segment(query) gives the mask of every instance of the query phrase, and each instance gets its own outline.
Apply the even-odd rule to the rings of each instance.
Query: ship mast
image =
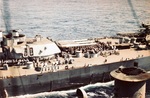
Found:
[[[9,4],[9,0],[2,0],[2,11],[1,9],[2,13],[2,17],[4,21],[5,29],[7,33],[11,30],[11,18]]]
[[[128,4],[131,10],[131,12],[136,21],[136,23],[140,28],[141,25],[138,19],[138,17],[136,13],[133,5],[132,0],[128,0]]]

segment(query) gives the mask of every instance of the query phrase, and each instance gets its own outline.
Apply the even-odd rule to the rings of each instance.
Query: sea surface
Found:
[[[150,0],[0,0],[0,30],[5,30],[7,31],[13,29],[19,29],[23,30],[22,34],[23,32],[28,37],[33,37],[38,34],[40,34],[45,37],[49,36],[54,40],[82,39],[99,37],[110,36],[115,36],[119,32],[131,32],[139,29],[140,26],[143,21],[150,21]],[[97,83],[92,85],[88,85],[84,87],[88,94],[89,98],[111,98],[113,95],[112,90],[113,92],[113,81],[106,83]],[[48,92],[30,95],[20,96],[17,98],[72,98],[76,98],[75,90],[66,90],[68,91]]]
[[[109,81],[111,82],[103,83],[99,83],[91,84],[81,87],[81,89],[85,90],[85,91],[87,94],[88,98],[113,98],[114,94],[113,95],[114,89],[114,81]],[[76,89],[70,89],[72,90],[61,91],[49,92],[45,92],[36,94],[26,95],[11,97],[12,98],[78,98],[76,94]]]
[[[8,30],[11,29],[22,29],[24,34],[25,34],[29,37],[33,37],[38,34],[40,34],[46,37],[49,36],[53,39],[55,40],[74,39],[80,39],[98,37],[109,36],[113,36],[118,32],[126,32],[136,30],[138,30],[141,23],[142,22],[150,19],[150,0],[0,0],[1,13],[0,14],[0,29],[5,30],[6,26]]]

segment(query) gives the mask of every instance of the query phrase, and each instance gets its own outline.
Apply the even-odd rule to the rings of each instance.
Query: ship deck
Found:
[[[48,67],[43,69],[42,71],[36,71],[33,66],[33,68],[27,69],[26,66],[10,66],[9,65],[8,70],[2,70],[1,68],[0,73],[0,79],[15,77],[20,76],[24,76],[36,74],[40,74],[50,72],[54,72],[59,71],[70,70],[84,67],[95,66],[105,64],[116,62],[118,62],[122,60],[126,60],[140,58],[150,56],[150,50],[141,50],[137,51],[132,48],[129,49],[119,50],[120,55],[113,55],[115,54],[105,57],[101,56],[89,58],[81,57],[77,57],[73,56],[72,59],[74,59],[73,63],[71,64],[64,64],[58,65],[59,69],[54,69],[56,70],[47,69],[52,65],[47,65]],[[64,60],[64,59],[59,57],[59,60]],[[55,62],[55,60],[54,60],[50,62]],[[66,70],[66,66],[68,66],[68,67]],[[107,58],[107,63],[106,61]]]

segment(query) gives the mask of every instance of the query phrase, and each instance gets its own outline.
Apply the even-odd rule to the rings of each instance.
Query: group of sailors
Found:
[[[21,58],[23,59],[15,59],[7,60],[1,59],[0,62],[1,66],[3,66],[3,64],[7,64],[18,65],[22,65],[20,66],[25,65],[26,65],[27,62],[29,62],[29,59],[25,58]]]
[[[57,71],[59,69],[60,65],[64,65],[68,66],[68,64],[72,64],[74,60],[74,58],[73,60],[71,56],[74,55],[75,55],[76,51],[80,51],[84,54],[88,53],[91,54],[97,54],[99,53],[101,55],[106,55],[103,52],[108,50],[110,53],[111,54],[110,50],[115,50],[115,51],[117,50],[116,47],[112,46],[111,42],[103,43],[105,42],[98,42],[96,43],[98,44],[89,46],[73,47],[66,49],[63,50],[65,51],[62,51],[60,55],[55,55],[55,60],[45,60],[41,61],[38,59],[36,59],[36,58],[31,61],[33,63],[33,67],[36,68],[36,67],[40,67],[42,71],[47,70],[53,72]],[[20,66],[28,64],[26,63],[30,61],[26,58],[22,58],[24,59],[12,59],[11,61],[9,60],[10,61],[5,60],[5,61],[2,60],[0,61],[1,63],[2,64],[11,62],[11,64],[15,64]],[[62,56],[63,58],[64,59],[59,59],[59,56]],[[67,67],[64,68],[67,69]]]
[[[48,60],[46,59],[40,60],[40,58],[33,58],[33,59],[32,61],[28,61],[30,60],[26,58],[18,59],[5,60],[1,59],[0,61],[1,67],[2,67],[6,66],[7,68],[4,69],[8,69],[8,64],[9,65],[14,65],[19,67],[21,66],[25,66],[26,68],[27,69],[32,68],[30,67],[35,68],[39,67],[41,71],[41,72],[46,71],[54,72],[60,69],[60,65],[66,65],[68,66],[68,64],[72,64],[74,60],[71,56],[65,55],[65,58],[64,59],[60,59],[59,56],[60,55],[55,55],[55,59],[51,59],[53,60],[49,59]],[[69,69],[65,67],[67,66],[65,66],[64,69]],[[29,65],[30,64],[32,65]]]
[[[52,65],[51,63],[50,65],[54,66],[54,68],[55,69],[57,70],[57,68],[60,69],[58,68],[60,67],[56,67],[55,66],[66,65],[65,68],[66,69],[68,69],[70,63],[71,64],[72,64],[74,60],[73,58],[72,60],[72,55],[75,55],[76,51],[80,51],[84,54],[88,53],[91,54],[95,54],[93,53],[98,54],[99,52],[99,55],[103,55],[103,56],[107,54],[106,51],[108,51],[108,54],[111,55],[113,53],[118,52],[118,48],[117,50],[115,46],[112,46],[111,42],[103,43],[105,42],[99,42],[95,45],[88,46],[76,47],[71,47],[67,49],[64,49],[61,53],[60,55],[55,55],[55,59],[56,59],[55,63]],[[59,57],[60,56],[64,58],[64,60],[60,60]],[[108,62],[107,61],[107,59],[105,59],[104,63]],[[91,64],[87,64],[88,66],[90,65],[91,67]],[[74,66],[70,67],[73,68],[74,68]]]
[[[59,66],[57,62],[52,62],[48,60],[41,60],[43,61],[39,60],[39,58],[37,58],[33,60],[33,64],[34,68],[40,68],[39,72],[40,70],[41,72],[41,73],[45,71],[54,72],[58,70],[59,68]]]
[[[41,68],[41,72],[47,71],[52,72],[57,72],[55,71],[59,70],[59,65],[56,63],[47,64],[46,62],[41,62],[40,66]]]
[[[42,60],[41,62],[39,59],[37,59],[33,60],[33,65],[36,69],[36,67],[40,67],[41,68],[41,72],[47,71],[51,72],[55,72],[59,70],[60,68],[60,66],[65,65],[64,68],[64,69],[68,69],[68,66],[67,68],[68,64],[72,64],[74,60],[74,59],[71,58],[73,57],[66,55],[65,55],[64,59],[60,59],[59,55],[55,55],[55,59]]]
[[[105,42],[97,42],[97,44],[95,45],[86,46],[70,47],[66,49],[66,48],[62,50],[65,52],[72,55],[76,55],[76,54],[77,51],[81,51],[82,54],[98,54],[103,56],[107,54],[105,53],[109,53],[110,55],[114,53],[114,54],[118,52],[118,48],[117,50],[115,45],[114,47],[111,42],[103,43]],[[63,51],[61,54],[62,57],[65,57]]]

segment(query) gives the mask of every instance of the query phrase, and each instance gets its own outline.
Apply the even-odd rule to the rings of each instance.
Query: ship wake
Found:
[[[88,98],[111,98],[113,97],[114,81],[110,81],[110,82],[103,83],[99,83],[91,84],[81,87],[81,88],[85,90],[88,96]],[[72,89],[72,90],[61,91],[47,92],[40,93],[34,94],[30,94],[17,96],[11,97],[9,98],[77,98],[76,91],[76,89]]]

